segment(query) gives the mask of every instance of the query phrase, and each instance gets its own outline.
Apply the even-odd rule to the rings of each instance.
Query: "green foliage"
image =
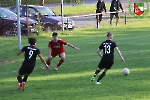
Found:
[[[150,57],[149,54],[149,35],[149,22],[150,24],[149,18],[138,19],[130,18],[128,21],[127,25],[124,25],[123,20],[124,19],[120,19],[118,27],[114,26],[110,27],[107,20],[104,19],[102,25],[100,29],[96,29],[92,26],[87,26],[84,28],[80,28],[76,29],[72,32],[68,31],[60,32],[62,31],[56,31],[59,33],[59,37],[73,44],[81,49],[80,51],[77,51],[72,48],[65,46],[66,52],[66,59],[64,63],[60,67],[58,71],[53,71],[54,68],[59,60],[58,56],[52,60],[51,69],[47,70],[41,70],[43,64],[38,57],[36,67],[33,72],[30,76],[26,84],[26,88],[24,92],[17,90],[17,85],[18,83],[16,79],[17,72],[21,65],[22,64],[24,55],[16,56],[16,52],[18,51],[18,43],[17,37],[0,37],[0,70],[0,80],[1,78],[0,87],[0,96],[2,100],[7,100],[11,98],[11,100],[149,100],[150,96],[150,88],[149,71],[150,73],[149,62]],[[114,35],[114,41],[116,42],[124,57],[126,62],[122,63],[117,53],[115,51],[115,62],[113,66],[105,77],[101,81],[102,85],[97,85],[93,82],[90,82],[91,77],[96,69],[100,59],[97,54],[96,51],[101,42],[106,39],[106,32],[111,31]],[[47,44],[51,37],[51,33],[46,34],[35,35],[27,36],[22,36],[22,46],[28,45],[27,38],[29,37],[33,37],[37,38],[37,47],[39,47],[46,60],[48,56],[47,48]],[[130,73],[127,77],[122,74],[122,69],[126,67],[130,69]]]
[[[0,7],[10,7],[16,5],[16,2],[13,0],[0,0]]]
[[[36,27],[38,31],[38,35],[41,34],[43,34],[44,33],[43,28],[43,24],[40,20],[40,17],[38,13],[37,15],[37,19],[38,23],[37,27]]]
[[[93,12],[91,13],[95,12],[96,7],[94,6],[96,5],[88,5],[82,4],[84,5],[78,5],[74,6],[64,7],[64,9],[63,10],[65,15],[74,15],[79,14],[89,13]],[[60,12],[60,8],[51,8],[58,14],[62,13]],[[86,8],[84,9],[81,8]]]

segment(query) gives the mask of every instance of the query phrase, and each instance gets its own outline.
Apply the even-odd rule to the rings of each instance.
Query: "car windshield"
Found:
[[[54,12],[47,7],[39,7],[37,8],[39,12],[43,15],[47,15],[54,16],[56,14]]]
[[[16,14],[6,9],[0,9],[0,17],[3,18],[10,17],[14,17],[15,16],[16,18]]]

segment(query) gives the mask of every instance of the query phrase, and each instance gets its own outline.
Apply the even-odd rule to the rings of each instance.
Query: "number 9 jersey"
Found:
[[[24,62],[32,64],[34,67],[35,64],[37,55],[41,54],[40,53],[40,50],[37,48],[33,46],[26,46],[22,48],[21,51],[26,53],[24,55],[25,57]]]

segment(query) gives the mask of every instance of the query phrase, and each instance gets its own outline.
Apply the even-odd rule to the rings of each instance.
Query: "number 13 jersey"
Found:
[[[103,42],[102,43],[99,47],[99,49],[103,50],[103,55],[102,59],[113,60],[114,60],[114,47],[115,49],[117,47],[116,43],[110,40],[107,40]]]

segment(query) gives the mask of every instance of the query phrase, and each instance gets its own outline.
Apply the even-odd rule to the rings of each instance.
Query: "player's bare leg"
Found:
[[[54,58],[50,55],[47,60],[46,62],[50,67],[51,60]]]
[[[51,55],[50,55],[47,60],[46,62],[50,67],[50,63],[53,58]],[[41,68],[43,69],[41,70],[44,70],[49,69],[45,66]]]
[[[59,66],[64,62],[65,58],[65,52],[64,52],[59,55],[61,59],[60,60],[54,70],[56,70],[57,71]]]
[[[119,18],[117,18],[116,21],[116,26],[118,26]]]
[[[22,82],[22,91],[24,91],[25,87],[25,82]]]
[[[99,20],[98,22],[100,27],[100,25],[101,21]]]

